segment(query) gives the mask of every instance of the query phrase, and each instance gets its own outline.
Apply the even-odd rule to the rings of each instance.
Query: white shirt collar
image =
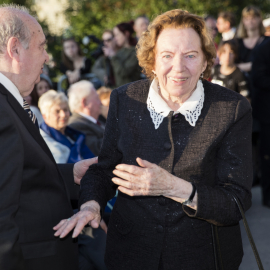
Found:
[[[91,116],[87,115],[83,113],[79,112],[78,114],[79,114],[84,117],[91,121],[92,122],[96,124],[97,124],[97,120]]]
[[[147,107],[150,112],[150,115],[155,126],[155,129],[157,129],[164,119],[172,110],[168,105],[162,98],[159,93],[157,79],[154,79],[151,84],[147,100]],[[202,82],[199,79],[195,90],[192,94],[184,103],[175,113],[180,113],[185,116],[186,121],[188,121],[191,126],[195,126],[196,122],[200,115],[203,107],[204,97],[204,90]]]
[[[237,28],[233,27],[227,32],[222,33],[222,40],[225,41],[229,40],[234,38],[236,30],[236,29]]]
[[[13,95],[22,107],[23,107],[23,98],[20,93],[18,89],[13,83],[13,82],[4,75],[1,72],[0,74],[0,83]]]

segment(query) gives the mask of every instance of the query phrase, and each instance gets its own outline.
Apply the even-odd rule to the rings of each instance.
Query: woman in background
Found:
[[[254,6],[248,6],[243,9],[242,13],[242,17],[237,32],[237,40],[239,44],[238,50],[238,54],[239,58],[238,66],[241,70],[245,72],[245,75],[249,77],[249,74],[251,70],[252,64],[252,53],[255,48],[262,43],[267,39],[264,35],[265,29],[262,23],[262,17],[260,9]]]
[[[30,108],[35,115],[38,121],[38,123],[39,125],[43,123],[44,121],[42,115],[38,106],[38,102],[40,97],[49,90],[53,88],[52,82],[48,76],[44,74],[41,74],[40,76],[40,80],[35,86],[33,90],[30,95],[32,99],[31,98],[31,103]]]
[[[91,60],[83,56],[83,55],[80,48],[78,43],[73,39],[75,38],[68,38],[63,41],[62,62],[60,66],[60,71],[66,75],[67,75],[68,80],[69,84],[75,83],[75,82],[79,81],[81,75],[86,74],[90,72],[91,64]]]
[[[135,47],[137,40],[132,36],[134,32],[133,27],[133,23],[127,23],[123,22],[125,23],[121,23],[114,27],[113,32],[116,44],[120,49],[116,51],[108,47],[104,47],[104,53],[107,57],[111,58],[111,62],[114,73],[115,83],[116,87],[141,79],[141,72],[136,55]]]
[[[85,135],[82,133],[67,126],[70,115],[68,100],[64,93],[58,93],[54,90],[50,90],[41,97],[39,101],[39,106],[43,117],[45,122],[42,123],[40,127],[40,132],[45,141],[53,154],[54,158],[57,163],[74,163],[81,160],[94,157],[93,153],[90,150],[85,144]]]

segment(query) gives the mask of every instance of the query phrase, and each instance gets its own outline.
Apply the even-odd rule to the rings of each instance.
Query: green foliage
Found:
[[[71,26],[70,33],[76,37],[81,38],[86,35],[94,34],[100,37],[104,29],[112,29],[116,24],[133,19],[140,15],[147,15],[151,20],[159,14],[172,9],[180,8],[202,16],[208,14],[215,16],[221,11],[226,10],[235,12],[239,21],[242,9],[246,6],[252,4],[257,6],[260,8],[266,13],[270,11],[270,0],[188,0],[140,0],[142,1],[134,0],[69,0],[69,4],[66,13],[66,17]]]

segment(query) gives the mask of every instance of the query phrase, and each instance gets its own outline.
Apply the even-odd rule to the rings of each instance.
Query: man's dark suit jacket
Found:
[[[215,270],[215,264],[211,224],[217,225],[222,260],[224,270],[237,270],[240,264],[243,254],[239,222],[241,216],[230,192],[234,191],[246,211],[251,205],[252,164],[251,159],[251,107],[248,101],[239,94],[220,86],[204,81],[205,98],[202,110],[195,127],[191,126],[182,114],[178,118],[172,117],[172,112],[164,118],[159,128],[155,129],[146,104],[149,91],[150,82],[146,80],[132,83],[114,90],[111,95],[110,107],[102,146],[99,157],[99,162],[90,167],[81,182],[79,205],[90,200],[96,200],[103,210],[107,202],[114,194],[117,187],[111,180],[114,176],[112,172],[117,164],[121,163],[137,165],[136,158],[138,157],[158,165],[174,175],[196,185],[198,197],[198,206],[196,211],[173,200],[162,196],[139,196],[131,197],[119,192],[110,220],[108,229],[105,261],[109,270],[158,270],[160,259],[163,263],[163,269],[178,270]]]
[[[70,236],[62,240],[54,236],[53,228],[60,220],[72,216],[73,212],[69,200],[76,197],[73,175],[73,165],[57,165],[50,151],[38,130],[22,107],[9,91],[0,84],[0,202],[0,270],[45,270],[78,269],[78,262],[77,245]],[[68,193],[73,190],[74,195]]]
[[[263,123],[270,124],[270,112],[269,108],[270,98],[270,39],[264,43],[256,48],[254,52],[253,58],[254,60],[252,64],[252,82],[255,89],[254,92],[254,100],[252,101],[253,111],[254,117]]]
[[[86,118],[80,115],[81,114],[73,113],[69,120],[69,126],[74,129],[78,130],[86,135],[86,140],[85,142],[88,148],[92,151],[94,155],[98,156],[100,151],[101,145],[103,140],[104,128],[92,122]]]

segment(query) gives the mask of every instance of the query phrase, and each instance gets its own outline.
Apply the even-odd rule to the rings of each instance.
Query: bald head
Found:
[[[6,50],[8,40],[12,37],[16,37],[26,50],[29,46],[32,35],[32,31],[33,25],[38,24],[35,18],[30,15],[28,10],[24,7],[11,4],[0,5],[0,55],[3,55]]]

